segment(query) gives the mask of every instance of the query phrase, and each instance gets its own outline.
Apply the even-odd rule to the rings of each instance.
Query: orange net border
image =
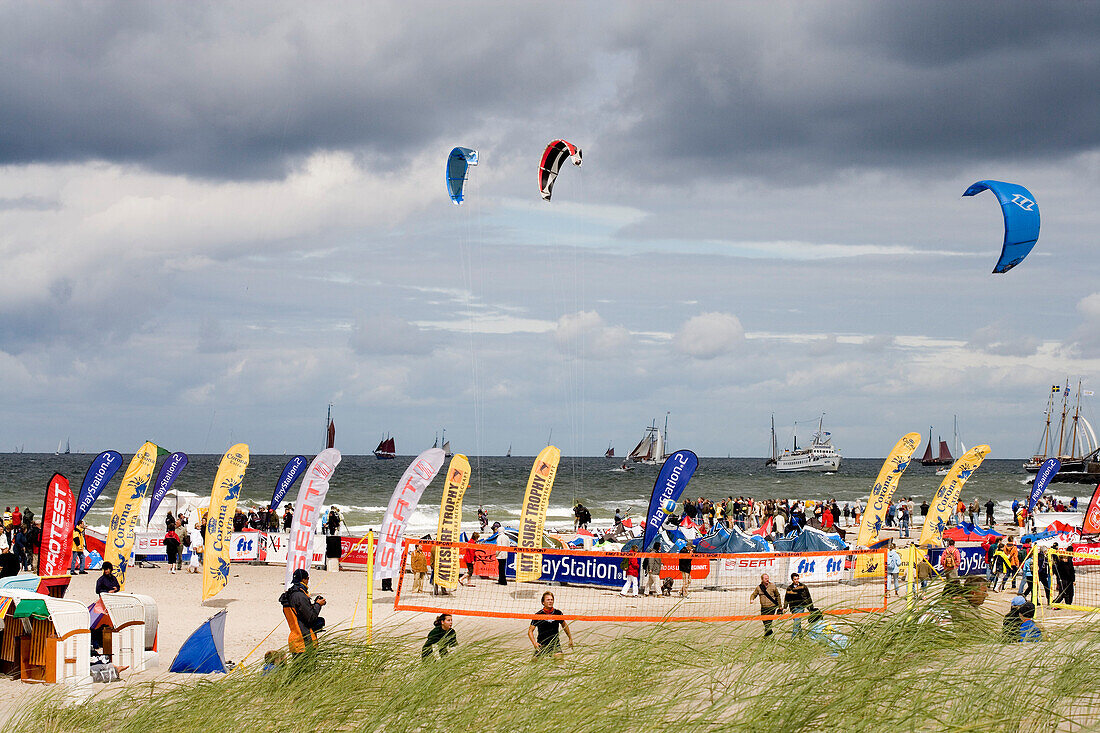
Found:
[[[543,617],[533,613],[518,613],[502,611],[480,610],[402,603],[402,591],[410,546],[470,548],[496,552],[497,546],[478,543],[452,543],[433,540],[404,538],[394,605],[394,611],[408,611],[487,618],[535,620]],[[846,550],[798,553],[695,553],[690,556],[695,559],[772,559],[806,558],[841,555],[861,556],[878,556],[878,567],[882,575],[882,604],[869,607],[816,609],[819,613],[835,616],[863,613],[885,613],[888,602],[888,578],[884,571],[887,549],[881,548],[869,550]],[[668,622],[713,622],[787,620],[808,617],[811,612],[800,613],[717,615],[700,616],[575,614],[564,613],[556,618],[568,621],[594,621],[655,623]],[[526,549],[512,546],[507,548],[508,553],[532,553],[607,558],[637,558],[656,557],[665,560],[681,560],[686,555],[678,553],[632,553],[550,548]],[[878,583],[878,572],[874,577],[867,579],[867,584]],[[533,581],[531,585],[538,583],[553,588],[548,581]]]

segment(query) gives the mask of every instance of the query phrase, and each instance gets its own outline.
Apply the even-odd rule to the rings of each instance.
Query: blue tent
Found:
[[[696,551],[706,553],[732,553],[771,552],[771,548],[765,539],[757,535],[750,535],[735,527],[729,530],[718,526],[714,532],[696,542]]]
[[[181,673],[226,673],[228,669],[226,664],[224,650],[224,633],[226,610],[222,610],[203,624],[189,636],[180,649],[172,663],[169,671]]]
[[[811,527],[807,527],[799,533],[792,532],[785,537],[776,540],[773,544],[776,552],[822,552],[848,549],[845,541],[837,534],[829,534]]]

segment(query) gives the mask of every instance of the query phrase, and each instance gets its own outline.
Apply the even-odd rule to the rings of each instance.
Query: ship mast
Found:
[[[1063,406],[1059,434],[1058,457],[1063,457],[1063,448],[1065,433],[1065,427],[1067,412],[1069,388],[1068,390],[1069,381],[1067,377],[1063,395]]]
[[[1077,442],[1077,431],[1080,408],[1081,388],[1082,381],[1079,378],[1078,390],[1076,398],[1075,409],[1073,416],[1073,424],[1071,430],[1071,436],[1069,446],[1070,456],[1075,457],[1079,455],[1076,450]]]

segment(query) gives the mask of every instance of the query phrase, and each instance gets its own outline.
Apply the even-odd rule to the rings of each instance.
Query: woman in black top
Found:
[[[452,615],[444,613],[437,616],[433,625],[422,648],[422,659],[433,658],[433,650],[438,644],[438,653],[440,657],[446,656],[450,649],[457,646],[457,637],[453,627]]]
[[[529,625],[528,635],[535,649],[535,656],[541,656],[551,654],[556,657],[563,656],[559,638],[559,628],[563,626],[569,640],[569,647],[573,648],[573,641],[570,628],[565,620],[533,619]],[[554,608],[554,596],[552,592],[548,591],[542,595],[542,608],[535,614],[541,616],[563,616],[562,612]]]

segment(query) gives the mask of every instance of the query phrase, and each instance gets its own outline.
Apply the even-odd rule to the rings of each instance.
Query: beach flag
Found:
[[[274,491],[270,505],[270,510],[275,510],[283,500],[285,496],[301,474],[305,471],[308,465],[307,459],[301,454],[290,459],[284,467],[283,471]]]
[[[1099,483],[1085,512],[1081,533],[1085,535],[1100,534],[1100,485]]]
[[[203,576],[202,601],[209,599],[221,591],[228,583],[233,518],[242,482],[250,457],[248,444],[233,445],[224,455],[215,478],[207,513],[203,560]]]
[[[553,446],[546,446],[535,459],[529,478],[522,507],[517,540],[517,547],[534,549],[542,546],[543,533],[549,500],[561,454],[559,449]],[[537,553],[516,553],[516,582],[538,581],[542,574],[542,555]]]
[[[918,545],[924,547],[941,546],[943,531],[947,528],[948,518],[954,513],[963,486],[991,450],[988,445],[979,445],[969,450],[952,465],[933,497],[928,515],[925,520]]]
[[[884,462],[873,486],[860,525],[856,546],[861,547],[871,547],[876,540],[885,520],[885,514],[902,476],[921,441],[922,437],[919,433],[912,432],[902,437],[896,444]]]
[[[471,469],[467,456],[457,453],[452,459],[448,468],[440,508],[437,533],[437,539],[441,542],[463,542],[461,534],[462,502],[470,481]],[[457,588],[460,570],[459,549],[454,547],[440,546],[436,550],[433,570],[434,574],[434,584],[449,590]]]
[[[330,479],[341,460],[341,454],[336,448],[327,448],[316,456],[310,465],[298,493],[290,529],[290,536],[288,544],[285,579],[285,589],[291,588],[293,572],[298,569],[308,569],[311,563],[314,528],[321,511],[321,506],[328,492]]]
[[[118,581],[121,589],[125,591],[126,572],[143,503],[157,458],[157,445],[147,441],[132,458],[123,478],[115,503],[105,542],[104,561],[113,563],[115,577]]]
[[[188,463],[188,456],[182,452],[173,452],[164,462],[156,480],[151,498],[147,521],[150,521],[176,479]]]
[[[1061,468],[1061,462],[1056,458],[1049,458],[1040,467],[1035,477],[1030,494],[1027,508],[1029,513],[1033,511],[1035,506],[1051,481]]]
[[[190,673],[203,674],[228,672],[224,650],[224,630],[227,611],[223,609],[205,622],[188,637],[173,660],[168,672],[177,673]]]
[[[123,462],[122,454],[112,449],[101,453],[93,460],[85,474],[76,508],[74,521],[79,522],[83,519],[94,503],[99,497],[106,486],[121,467]]]
[[[432,448],[423,452],[412,462],[399,481],[391,498],[380,529],[377,551],[377,564],[381,579],[391,579],[397,577],[401,559],[402,538],[409,519],[416,508],[425,489],[442,467],[445,459],[445,452],[439,448]]]
[[[64,575],[70,569],[75,510],[75,501],[67,478],[58,472],[51,477],[47,488],[45,505],[42,517],[42,528],[39,555],[38,575],[43,576],[51,576]]]
[[[668,456],[665,460],[656,480],[650,502],[648,515],[643,537],[642,550],[648,552],[657,536],[666,517],[663,508],[668,500],[677,501],[682,494],[698,465],[698,456],[690,450],[679,450]]]

